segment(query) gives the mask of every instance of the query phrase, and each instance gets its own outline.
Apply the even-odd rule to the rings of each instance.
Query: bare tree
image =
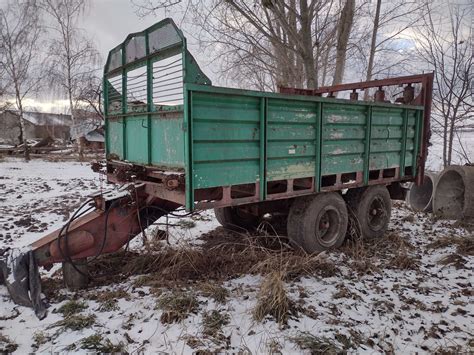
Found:
[[[351,59],[350,67],[350,73],[358,79],[367,81],[377,78],[411,73],[419,70],[416,64],[416,34],[424,29],[422,18],[425,11],[425,0],[396,0],[386,1],[378,0],[360,3],[355,16],[348,47],[348,55]],[[364,100],[368,99],[368,91],[365,91]]]
[[[441,132],[443,147],[443,163],[445,167],[451,164],[453,159],[453,142],[459,130],[473,122],[474,108],[472,85],[474,81],[473,36],[471,24],[473,13],[472,7],[450,4],[445,8],[434,10],[431,5],[427,5],[427,13],[424,18],[426,27],[424,31],[420,33],[422,39],[420,43],[420,54],[423,60],[435,71],[432,119],[434,120],[434,129]]]
[[[342,79],[347,43],[344,43],[351,27],[344,27],[342,23],[348,25],[353,14],[355,1],[347,0],[344,14],[340,13],[343,7],[338,0],[293,0],[283,1],[263,0],[259,1],[231,0],[222,1],[218,0],[192,0],[187,2],[184,9],[196,29],[194,33],[201,46],[213,52],[214,59],[221,63],[221,72],[226,77],[232,79],[241,85],[246,83],[259,89],[275,90],[278,85],[314,88],[319,86],[322,79],[326,79],[335,68],[331,62],[337,61],[338,76]],[[134,4],[145,14],[175,5],[176,1],[133,0]],[[336,46],[336,36],[338,23],[340,24],[339,59],[331,53],[331,49]]]
[[[377,0],[372,34],[371,41],[369,56],[368,65],[367,70],[366,81],[370,81],[372,77],[372,73],[375,54],[377,37],[377,33],[379,29],[380,13],[381,6],[382,0]],[[367,100],[369,91],[366,88],[364,95],[364,100]]]
[[[69,102],[69,109],[73,126],[77,123],[75,117],[75,111],[79,102],[77,99],[85,87],[89,84],[90,78],[97,73],[100,58],[98,52],[90,39],[86,37],[82,29],[78,28],[78,20],[85,10],[87,5],[87,0],[42,0],[42,7],[51,18],[52,26],[51,25],[52,37],[50,45],[50,60],[52,64],[50,70],[52,81],[66,95]],[[82,141],[79,138],[78,143],[79,154],[82,159],[83,152]]]
[[[354,19],[355,9],[355,0],[346,0],[345,4],[341,12],[341,14],[337,28],[337,36],[336,57],[335,70],[333,80],[333,86],[341,83],[343,79],[346,60],[348,41],[349,43],[349,38]]]
[[[101,78],[94,76],[90,76],[88,82],[81,86],[81,90],[76,98],[78,104],[85,107],[92,112],[103,121],[104,120],[104,116],[102,104],[102,85]]]
[[[24,108],[24,98],[38,90],[40,78],[37,66],[37,61],[39,57],[39,42],[42,29],[40,22],[37,5],[34,0],[25,0],[23,1],[9,1],[4,9],[0,9],[0,40],[2,51],[0,58],[0,70],[2,70],[8,82],[5,95],[9,97],[14,97],[14,105],[18,112],[20,127],[19,141],[24,144],[24,156],[27,161],[30,159],[28,146],[25,131]]]

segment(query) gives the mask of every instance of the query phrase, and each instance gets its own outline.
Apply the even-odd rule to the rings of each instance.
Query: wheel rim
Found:
[[[332,247],[338,239],[339,235],[340,217],[339,211],[332,207],[325,207],[319,214],[316,220],[315,227],[315,236],[320,244],[326,247]]]
[[[373,230],[377,231],[382,229],[386,223],[387,218],[386,207],[385,203],[382,197],[376,196],[371,202],[367,211],[367,219],[369,227]]]

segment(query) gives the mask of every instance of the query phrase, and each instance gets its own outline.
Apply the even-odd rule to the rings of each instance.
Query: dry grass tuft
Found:
[[[295,343],[303,350],[307,350],[310,354],[314,354],[335,355],[341,353],[341,349],[335,345],[333,341],[324,337],[318,337],[307,332],[302,332],[297,335],[290,338],[291,341]]]
[[[198,285],[200,292],[204,297],[208,297],[212,298],[215,302],[223,304],[226,302],[228,295],[229,297],[229,292],[227,289],[220,285],[214,283],[208,282],[203,282]]]
[[[414,246],[405,238],[396,233],[389,232],[380,238],[373,240],[364,240],[359,237],[353,238],[349,238],[341,250],[345,254],[350,258],[350,264],[351,268],[361,274],[380,272],[382,268],[387,267],[392,268],[407,269],[416,268],[418,265],[418,259],[407,252],[414,249]]]
[[[199,304],[194,294],[183,291],[175,291],[172,293],[161,296],[158,300],[157,304],[157,308],[162,310],[163,312],[159,320],[164,324],[168,324],[181,321],[185,319],[192,313],[197,313],[199,306]]]
[[[52,324],[52,325],[47,328],[59,327],[64,330],[69,329],[74,331],[92,327],[96,321],[96,317],[94,314],[84,315],[78,314],[74,314],[69,316],[62,320]]]
[[[212,338],[216,343],[221,344],[229,345],[230,341],[229,337],[226,337],[222,331],[222,328],[230,323],[230,318],[229,314],[222,312],[218,310],[212,310],[212,311],[204,313],[202,321],[203,329],[203,335],[207,336]]]
[[[326,254],[322,253],[315,255],[307,254],[303,252],[295,252],[292,253],[280,254],[271,253],[252,267],[249,271],[254,274],[268,274],[278,269],[282,274],[285,280],[292,280],[297,279],[302,276],[306,276],[317,275],[323,277],[331,277],[337,275],[337,269],[333,262],[327,259]]]
[[[408,254],[406,249],[403,246],[402,248],[398,250],[394,257],[389,261],[388,266],[392,268],[403,270],[413,270],[418,268],[420,263],[418,258],[412,255]]]
[[[253,316],[256,321],[261,321],[269,316],[276,320],[281,325],[286,325],[288,320],[292,316],[296,316],[298,312],[297,308],[294,302],[288,297],[283,279],[284,279],[284,275],[279,271],[275,271],[267,275],[268,276],[263,280],[257,299],[257,303],[253,311]]]
[[[68,317],[74,314],[79,313],[88,308],[87,304],[85,302],[79,301],[71,300],[66,302],[60,307],[56,310],[52,312],[55,313],[59,313],[63,314],[64,317]]]
[[[8,337],[0,333],[0,352],[3,353],[8,354],[13,353],[17,350],[18,346],[18,344],[17,344]]]
[[[148,277],[139,279],[137,286],[174,285],[191,281],[223,281],[249,274],[267,274],[276,270],[280,270],[286,279],[295,279],[302,276],[311,276],[316,274],[325,277],[333,276],[336,272],[336,266],[322,255],[310,255],[295,251],[285,244],[276,245],[273,241],[269,247],[268,237],[262,239],[229,231],[222,228],[217,229],[202,236],[204,243],[200,248],[187,245],[175,247],[165,245],[158,249],[142,254],[124,251],[100,257],[90,265],[91,274],[101,283],[121,281],[133,275],[152,274]],[[96,275],[105,271],[107,272],[107,278],[101,278]]]
[[[469,235],[464,237],[452,235],[442,237],[432,243],[428,244],[428,248],[438,249],[445,248],[451,246],[456,246],[456,253],[463,255],[467,255],[474,256],[474,234]]]
[[[465,268],[466,260],[464,257],[459,254],[455,253],[456,254],[450,254],[444,257],[440,260],[437,262],[441,265],[448,266],[453,266],[457,269],[461,269]]]
[[[99,353],[105,353],[109,354],[116,353],[121,353],[121,354],[125,353],[125,346],[123,342],[120,342],[114,345],[109,339],[105,339],[101,334],[94,334],[84,338],[80,340],[81,345],[81,349],[89,350],[93,350]]]

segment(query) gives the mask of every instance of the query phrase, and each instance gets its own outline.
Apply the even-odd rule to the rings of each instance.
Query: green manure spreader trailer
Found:
[[[62,261],[66,283],[79,282],[84,261],[89,257],[116,251],[157,219],[182,207],[189,211],[214,208],[218,221],[225,227],[250,229],[257,226],[264,214],[286,213],[288,238],[293,245],[310,253],[340,246],[345,238],[348,222],[348,210],[353,211],[364,237],[375,238],[385,233],[390,218],[391,200],[405,198],[402,183],[414,181],[419,184],[423,181],[425,160],[427,153],[433,74],[425,74],[310,89],[280,87],[277,93],[215,87],[202,71],[187,48],[186,39],[171,19],[166,19],[141,32],[130,34],[125,41],[109,52],[103,78],[106,133],[106,161],[94,165],[94,169],[106,172],[108,181],[124,186],[119,191],[95,194],[87,212],[76,213],[67,225],[32,244],[31,249],[39,266],[46,266]],[[376,88],[372,101],[358,100],[359,91]],[[341,92],[350,93],[350,99],[336,99],[335,94]],[[399,94],[386,100],[386,88]]]

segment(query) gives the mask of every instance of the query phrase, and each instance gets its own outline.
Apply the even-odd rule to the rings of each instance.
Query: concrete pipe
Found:
[[[448,219],[469,219],[474,218],[474,166],[449,166],[440,173],[435,188],[433,200],[433,211],[437,216]]]
[[[422,185],[418,186],[412,182],[406,196],[406,201],[411,208],[415,211],[420,212],[432,212],[432,205],[433,193],[437,178],[437,174],[432,172],[425,172],[423,181]]]

